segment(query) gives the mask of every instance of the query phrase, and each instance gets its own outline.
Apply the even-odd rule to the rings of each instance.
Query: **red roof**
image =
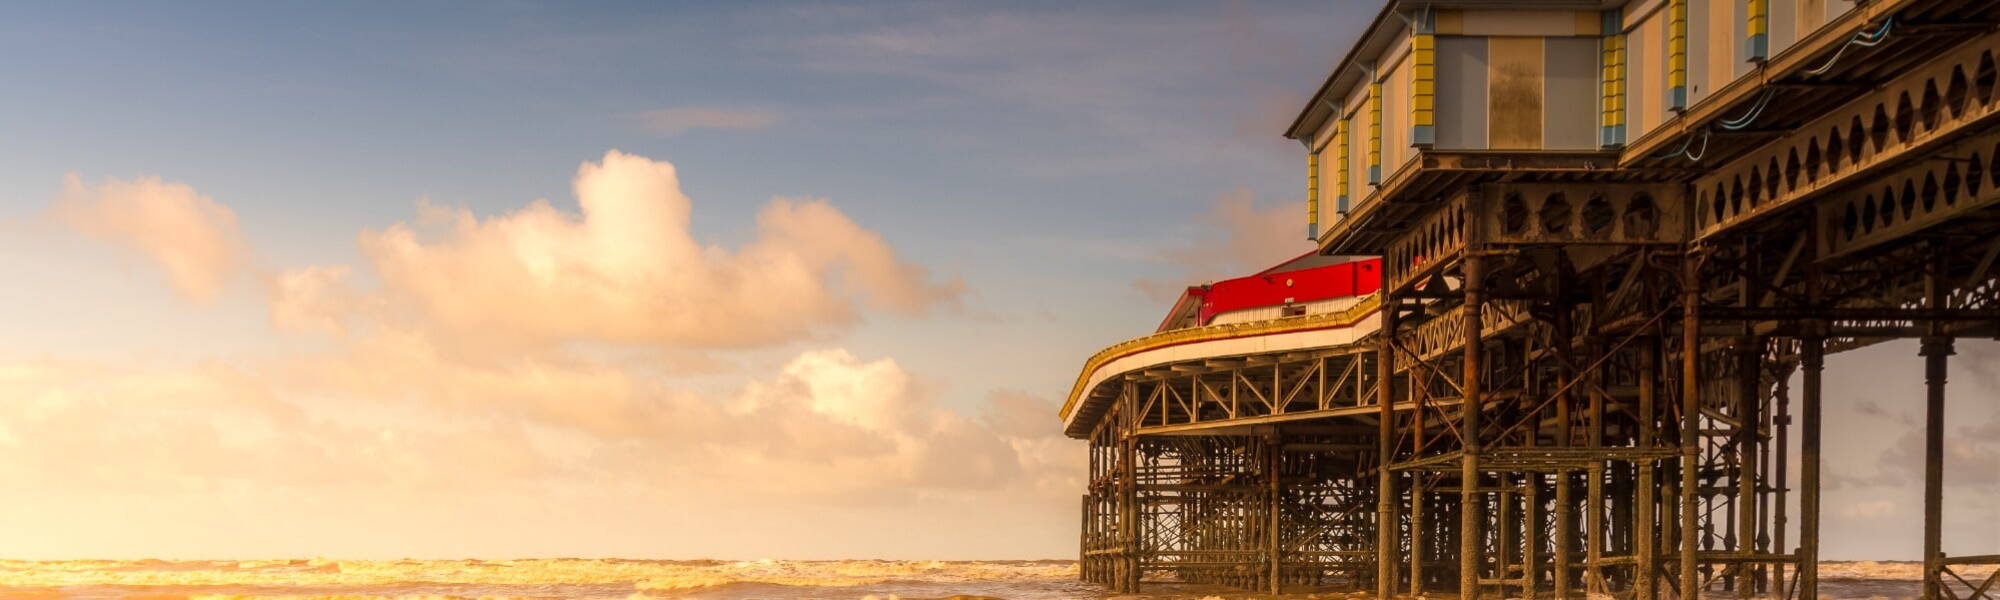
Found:
[[[1301,304],[1322,300],[1372,294],[1381,284],[1380,258],[1329,257],[1308,253],[1252,275],[1188,288],[1163,320],[1157,331],[1206,325],[1218,314],[1258,307]]]

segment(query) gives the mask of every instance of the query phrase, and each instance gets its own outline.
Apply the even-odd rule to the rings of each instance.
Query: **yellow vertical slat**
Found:
[[[1761,61],[1766,58],[1768,46],[1769,8],[1768,0],[1748,0],[1746,29],[1748,33],[1748,54],[1747,59],[1753,61]]]
[[[1368,184],[1379,184],[1381,180],[1381,150],[1383,115],[1382,108],[1382,84],[1378,81],[1373,81],[1370,85],[1368,98],[1370,117],[1370,134],[1367,159],[1368,173]]]
[[[1320,186],[1319,181],[1319,158],[1320,150],[1308,150],[1308,188],[1307,207],[1308,217],[1307,240],[1317,240],[1318,235],[1319,203]]]
[[[1625,52],[1625,37],[1622,31],[1622,11],[1613,9],[1603,12],[1603,36],[1601,42],[1600,60],[1601,68],[1601,145],[1605,147],[1621,146],[1624,142],[1625,104],[1624,92]]]
[[[1338,213],[1345,215],[1349,208],[1349,171],[1351,167],[1349,152],[1349,137],[1350,119],[1343,118],[1336,124],[1337,163],[1338,169],[1336,173],[1336,208]]]
[[[1412,39],[1412,64],[1410,94],[1411,144],[1420,147],[1430,147],[1435,141],[1434,112],[1435,86],[1436,43],[1431,12],[1418,15],[1417,32]]]
[[[1668,76],[1668,85],[1667,107],[1672,110],[1684,110],[1687,104],[1687,67],[1688,11],[1687,0],[1672,0],[1669,5]]]

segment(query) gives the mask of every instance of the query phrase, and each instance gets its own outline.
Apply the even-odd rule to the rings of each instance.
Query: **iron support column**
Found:
[[[1478,472],[1482,402],[1481,374],[1483,369],[1481,351],[1484,292],[1484,256],[1472,254],[1464,259],[1464,285],[1463,412],[1463,449],[1461,470],[1460,597],[1464,600],[1473,600],[1479,597],[1479,572],[1483,562],[1483,502],[1480,497]]]
[[[1267,470],[1268,487],[1267,492],[1268,525],[1267,540],[1267,549],[1269,565],[1269,592],[1275,595],[1280,592],[1282,567],[1281,556],[1281,472],[1282,448],[1280,436],[1273,434],[1266,438]]]
[[[1525,528],[1522,558],[1522,590],[1521,597],[1525,600],[1537,600],[1541,560],[1539,549],[1543,534],[1541,523],[1544,512],[1541,489],[1544,477],[1542,473],[1530,471],[1524,474],[1523,482],[1525,505]]]
[[[1698,513],[1695,506],[1697,489],[1696,472],[1698,465],[1698,416],[1700,411],[1699,372],[1700,334],[1698,308],[1701,300],[1696,256],[1690,252],[1683,260],[1682,270],[1683,306],[1682,329],[1682,368],[1681,381],[1682,405],[1680,429],[1681,458],[1679,496],[1680,540],[1678,572],[1680,598],[1698,598],[1698,584],[1695,559],[1700,536],[1698,532]]]
[[[1396,574],[1398,535],[1396,528],[1395,510],[1397,501],[1395,474],[1390,470],[1394,454],[1394,397],[1393,390],[1394,362],[1393,347],[1397,324],[1397,307],[1385,289],[1381,310],[1380,345],[1377,362],[1378,371],[1377,390],[1378,416],[1376,461],[1377,465],[1377,565],[1377,596],[1379,600],[1389,600],[1393,598],[1397,582]]]
[[[1429,514],[1428,491],[1423,481],[1421,472],[1412,472],[1410,525],[1411,531],[1411,543],[1409,583],[1409,596],[1422,596],[1424,592],[1423,571],[1425,553],[1429,544],[1435,538],[1425,530],[1427,518]]]
[[[1575,339],[1572,318],[1573,305],[1566,301],[1558,301],[1552,321],[1553,338],[1550,351],[1555,360],[1556,388],[1553,398],[1556,425],[1555,446],[1568,447],[1574,443],[1571,392],[1579,375],[1571,362],[1571,350]],[[1576,528],[1574,490],[1574,472],[1559,469],[1553,476],[1555,491],[1555,515],[1552,575],[1555,599],[1566,600],[1570,597],[1575,579],[1572,566],[1575,555]],[[1567,298],[1567,281],[1557,275],[1559,295]]]
[[[1736,553],[1755,553],[1758,517],[1758,475],[1757,451],[1760,433],[1758,429],[1761,396],[1760,373],[1762,357],[1761,338],[1749,336],[1739,340],[1737,370],[1738,400],[1738,434],[1735,446],[1737,485],[1735,506],[1736,524]],[[1755,563],[1745,562],[1738,565],[1734,585],[1739,597],[1754,596],[1757,581]]]
[[[1945,335],[1945,322],[1933,321],[1928,324],[1928,334],[1921,341],[1921,353],[1925,359],[1926,394],[1924,512],[1924,575],[1923,600],[1936,600],[1942,597],[1942,539],[1941,535],[1945,393],[1948,358],[1954,351],[1952,338]],[[1934,257],[1925,281],[1926,307],[1935,310],[1946,308],[1947,255],[1941,245],[1934,249]]]
[[[1129,593],[1139,592],[1139,548],[1140,544],[1137,487],[1136,479],[1137,437],[1128,430],[1119,432],[1119,445],[1121,471],[1118,488],[1119,494],[1119,532],[1122,550],[1118,570],[1118,591]],[[1135,407],[1128,399],[1126,410]]]
[[[1941,597],[1941,521],[1943,473],[1944,404],[1948,357],[1954,353],[1953,340],[1948,336],[1928,336],[1922,339],[1921,353],[1925,359],[1926,398],[1925,437],[1924,523],[1923,527],[1924,577],[1923,600],[1936,600]]]
[[[1554,552],[1552,556],[1554,563],[1554,591],[1556,600],[1567,600],[1572,592],[1575,530],[1573,484],[1574,474],[1569,471],[1560,471],[1554,474],[1556,502]]]
[[[1775,432],[1776,457],[1774,463],[1775,494],[1773,528],[1773,552],[1787,553],[1786,535],[1789,511],[1787,500],[1789,484],[1788,464],[1789,454],[1790,397],[1790,373],[1788,369],[1781,372],[1776,380],[1776,413],[1772,421]],[[1778,563],[1773,566],[1770,589],[1773,595],[1783,600],[1789,600],[1784,563]]]
[[[1636,498],[1632,524],[1632,550],[1634,559],[1633,600],[1654,600],[1657,566],[1654,552],[1658,541],[1654,539],[1655,511],[1655,459],[1642,459],[1636,463],[1637,471]],[[1648,339],[1640,346],[1638,447],[1649,449],[1654,445],[1655,410],[1659,345],[1656,339]]]
[[[1817,571],[1820,524],[1821,476],[1821,428],[1822,410],[1821,399],[1824,352],[1824,338],[1815,335],[1801,340],[1801,380],[1802,396],[1800,522],[1800,542],[1797,579],[1800,600],[1817,599]]]

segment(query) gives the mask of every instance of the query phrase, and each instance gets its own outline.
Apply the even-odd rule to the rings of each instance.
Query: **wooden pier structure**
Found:
[[[1827,354],[1903,338],[1918,340],[1925,378],[1906,387],[1925,407],[1923,599],[2000,600],[2000,576],[1967,577],[1962,566],[2000,563],[2000,554],[1949,556],[1940,550],[1948,362],[1957,339],[2000,337],[2000,4],[1987,0],[1662,0],[1619,2],[1390,1],[1285,132],[1307,151],[1308,230],[1321,255],[1379,257],[1379,289],[1336,308],[1173,328],[1115,345],[1089,359],[1061,413],[1067,434],[1089,441],[1089,482],[1082,499],[1081,577],[1126,592],[1152,581],[1211,582],[1264,591],[1345,586],[1393,595],[1653,599],[1703,596],[1816,598],[1824,477],[1822,375]]]

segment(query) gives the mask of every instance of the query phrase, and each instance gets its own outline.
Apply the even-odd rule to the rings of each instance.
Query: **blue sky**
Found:
[[[0,419],[0,442],[20,450],[5,470],[37,491],[7,521],[31,535],[1,553],[44,556],[265,554],[1029,557],[1059,555],[1071,534],[1081,448],[1056,436],[1053,411],[1083,358],[1105,344],[1151,330],[1174,286],[1254,268],[1307,248],[1294,232],[1301,160],[1280,131],[1373,8],[1329,3],[1070,5],[1062,3],[630,3],[64,4],[25,7],[0,25],[0,76],[18,83],[0,97],[0,224],[8,233],[0,264],[22,281],[0,295],[13,340],[0,351],[26,404]],[[581,164],[609,165],[612,150],[674,166],[692,218],[685,235],[725,255],[776,237],[779,247],[820,243],[767,232],[758,217],[776,198],[821,199],[956,296],[915,310],[886,310],[848,280],[818,300],[856,309],[771,341],[723,346],[558,328],[560,339],[501,343],[456,325],[439,297],[387,279],[380,234],[416,228],[415,247],[478,262],[476,233],[424,231],[421,201],[497,225],[544,199],[565,219],[583,219],[571,186]],[[706,510],[725,521],[745,496],[767,496],[797,517],[852,523],[818,527],[812,542],[777,543],[677,521],[671,514]],[[279,280],[338,269],[339,331],[301,332],[282,323]],[[764,410],[791,429],[746,441],[625,440],[618,419],[644,421],[652,438],[701,437],[674,427],[720,406],[705,428],[737,427],[731,411]],[[477,529],[472,515],[510,515],[593,497],[501,540],[465,535],[383,540],[382,528]],[[317,524],[288,520],[282,508],[386,495],[420,498]],[[191,294],[168,257],[191,240],[215,242],[214,286]],[[124,219],[150,205],[229,214],[234,223],[185,235],[171,224]],[[785,493],[701,465],[704,451],[751,458]],[[243,522],[290,536],[195,540],[164,523],[229,528]],[[73,436],[100,443],[83,451],[29,434],[60,422],[95,423]],[[911,519],[960,529],[954,537],[860,534]],[[901,498],[860,501],[841,485],[856,478]],[[846,461],[891,475],[819,481]],[[798,526],[764,512],[750,530],[793,532]],[[855,428],[889,442],[893,453],[852,437]],[[786,449],[811,447],[836,457],[802,460]],[[446,510],[471,496],[492,504],[482,510]],[[261,457],[304,466],[273,476]],[[477,460],[421,448],[473,447]],[[396,482],[445,471],[437,486]],[[281,433],[298,444],[278,444],[248,432]],[[365,457],[396,457],[377,473]],[[502,501],[495,489],[536,489]]]
[[[43,204],[59,184],[59,174],[157,175],[184,182],[236,209],[247,234],[276,261],[289,264],[352,260],[352,232],[410,216],[416,198],[467,207],[483,215],[541,198],[572,203],[567,187],[575,164],[613,148],[673,162],[694,200],[697,236],[739,242],[765,199],[777,195],[827,198],[907,253],[971,284],[970,312],[995,320],[1039,319],[1038,336],[1008,336],[1021,328],[965,324],[964,336],[1002,336],[1009,353],[1063,358],[1033,364],[1039,374],[1155,321],[1156,310],[1128,284],[1139,277],[1186,278],[1177,266],[1147,257],[1167,240],[1209,235],[1196,220],[1218,197],[1248,189],[1261,203],[1297,201],[1299,160],[1279,131],[1361,24],[1338,3],[1156,5],[601,4],[583,9],[527,3],[47,5],[1,26],[0,52],[39,60],[10,62],[11,80],[34,82],[0,98],[0,177],[22,184],[13,191],[15,204]],[[757,110],[777,115],[777,123],[755,130],[694,130],[667,138],[646,129],[644,112],[679,107]]]
[[[1081,446],[1056,437],[1055,407],[1091,351],[1153,329],[1176,286],[1245,272],[1302,251],[1303,160],[1281,131],[1377,8],[1364,2],[1159,3],[1075,6],[1064,3],[131,3],[24,5],[0,23],[0,216],[0,315],[0,385],[22,401],[0,408],[0,476],[23,485],[0,519],[6,556],[496,556],[551,555],[1000,558],[1070,555]],[[828,247],[846,254],[813,272],[834,284],[774,288],[772,299],[715,295],[592,270],[642,294],[591,304],[534,306],[540,287],[468,298],[384,273],[429,273],[453,285],[494,284],[480,269],[538,264],[494,249],[555,239],[549,255],[660,267],[595,245],[572,185],[583,168],[616,164],[612,183],[639,185],[670,162],[692,224],[644,231],[691,237],[710,253],[677,256],[733,278],[732,255],[806,261]],[[1872,556],[1868,537],[1912,524],[1905,457],[1889,437],[1837,448],[1857,470],[1828,503],[1854,535],[1828,538],[1832,555]],[[634,321],[632,333],[599,329],[589,314],[670,297],[698,316],[800,306],[831,311],[761,342]],[[1875,401],[1837,407],[1832,427],[1911,426],[1908,406]],[[191,294],[165,256],[212,241],[216,287]],[[281,281],[326,283],[325,294],[303,329],[281,317]],[[806,235],[758,224],[779,197],[791,208],[829,202]],[[198,224],[128,220],[138,206],[231,215]],[[426,230],[421,200],[485,226]],[[606,203],[629,209],[664,197],[608,194]],[[1974,404],[1964,417],[1970,429],[2000,418]],[[1974,442],[1963,451],[1974,466],[1996,451]],[[1971,385],[2000,387],[1972,358]],[[845,218],[862,233],[828,241]],[[887,290],[910,294],[901,305],[874,296]]]

